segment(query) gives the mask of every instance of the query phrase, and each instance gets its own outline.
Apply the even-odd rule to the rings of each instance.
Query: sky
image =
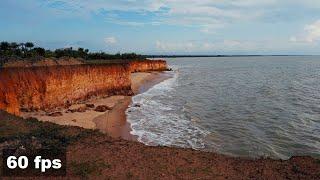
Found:
[[[248,54],[257,54],[320,55],[320,0],[89,0],[0,0],[0,41],[21,42],[30,41],[39,46],[51,49],[70,47],[76,48],[81,47],[87,48],[91,51],[104,51],[109,53],[126,52],[134,52],[142,54],[196,54],[207,55],[224,54],[228,55],[237,54],[243,55]]]

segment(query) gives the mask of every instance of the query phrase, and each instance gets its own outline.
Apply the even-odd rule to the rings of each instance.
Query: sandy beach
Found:
[[[130,134],[131,129],[130,125],[126,120],[126,115],[125,111],[132,102],[131,96],[120,96],[118,95],[116,96],[92,98],[86,101],[73,105],[68,108],[58,108],[49,113],[44,111],[34,112],[22,112],[21,116],[24,118],[28,118],[33,117],[45,122],[52,122],[61,125],[76,126],[88,129],[97,129],[102,132],[107,134],[115,138],[122,138],[127,140],[131,140],[135,141],[137,138]],[[164,72],[141,72],[137,73],[131,73],[132,89],[135,94],[143,93],[156,84],[160,83],[166,79],[170,78],[170,76]],[[106,107],[108,110],[97,110],[98,107]]]

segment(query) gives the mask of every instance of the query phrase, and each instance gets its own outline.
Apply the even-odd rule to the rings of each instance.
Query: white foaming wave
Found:
[[[154,145],[175,146],[192,148],[196,149],[200,149],[204,148],[204,142],[205,137],[208,133],[198,127],[190,120],[184,114],[175,103],[171,93],[174,89],[178,76],[178,72],[176,72],[173,77],[158,84],[151,88],[146,92],[133,97],[133,104],[140,103],[142,107],[129,107],[127,111],[127,118],[132,128],[131,134],[138,136],[138,141],[148,145]]]

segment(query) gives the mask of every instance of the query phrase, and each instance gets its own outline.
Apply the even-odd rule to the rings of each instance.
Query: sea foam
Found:
[[[133,104],[141,104],[141,107],[129,107],[126,113],[128,121],[131,125],[131,134],[138,136],[138,141],[148,145],[155,145],[172,146],[185,147],[197,149],[201,149],[204,148],[204,144],[203,140],[207,133],[199,127],[195,126],[191,118],[187,117],[183,111],[183,105],[185,102],[174,99],[173,95],[174,95],[175,88],[178,84],[179,71],[177,69],[172,77],[154,86],[147,91],[141,94],[139,94],[133,97]]]

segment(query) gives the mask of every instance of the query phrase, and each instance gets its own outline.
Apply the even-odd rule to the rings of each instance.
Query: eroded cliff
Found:
[[[153,61],[147,60],[145,61],[137,61],[128,63],[107,65],[83,65],[57,66],[20,68],[4,68],[0,69],[0,108],[10,113],[18,115],[20,114],[20,110],[46,110],[56,107],[69,105],[81,100],[85,100],[92,96],[106,96],[118,94],[119,95],[132,95],[130,72],[155,71],[166,70],[167,66],[165,61]]]
[[[141,60],[139,61],[135,61],[129,62],[129,67],[130,65],[131,72],[138,72],[155,71],[163,71],[168,70],[167,64],[166,61],[162,60]]]
[[[19,114],[20,109],[35,110],[40,109],[44,110],[59,106],[64,106],[79,100],[83,100],[91,96],[120,94],[125,95],[132,95],[129,66],[125,65],[76,65],[74,66],[61,66],[43,67],[21,68],[9,68],[1,69],[0,76],[0,108],[14,114]]]

